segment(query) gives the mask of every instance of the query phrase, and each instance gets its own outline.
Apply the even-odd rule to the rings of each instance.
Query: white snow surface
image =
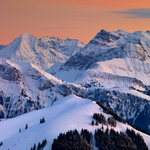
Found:
[[[82,55],[83,59],[89,63],[88,70],[86,64],[79,59],[81,62],[81,67],[79,62],[77,63],[78,59],[77,60],[78,56],[75,57],[68,62],[67,66],[62,66],[63,69],[61,69],[56,73],[54,75],[59,78],[66,81],[70,82],[79,83],[88,82],[94,79],[98,81],[102,86],[109,88],[118,87],[122,88],[126,88],[132,86],[131,79],[135,78],[141,82],[146,85],[150,85],[150,36],[149,31],[145,32],[141,31],[137,31],[133,33],[130,33],[123,30],[119,30],[115,32],[104,32],[104,34],[100,36],[101,32],[100,32],[85,46],[77,54]],[[134,87],[140,90],[144,90],[143,87]],[[74,62],[79,65],[75,67],[73,65]]]
[[[34,65],[30,63],[19,61],[13,60],[9,60],[2,58],[0,58],[0,64],[7,66],[11,66],[17,69],[23,73],[23,74],[28,75],[29,75],[33,73],[37,70],[38,71],[42,74],[42,78],[45,79],[51,79],[55,81],[56,82],[62,83],[61,82],[61,81],[62,80],[58,79],[50,74],[41,69]]]
[[[63,63],[73,55],[77,53],[80,49],[84,47],[84,44],[81,42],[77,40],[68,39],[64,40],[58,38],[52,37],[44,37],[40,39],[38,39],[34,36],[29,34],[30,33],[24,33],[19,37],[17,38],[11,43],[5,47],[0,51],[0,57],[3,58],[20,61],[27,62],[31,63],[44,70],[48,69],[56,63],[60,62],[64,62]]]
[[[135,78],[141,81],[146,85],[150,85],[150,64],[149,60],[144,61],[136,60],[138,59],[124,58],[125,59],[117,58],[113,58],[115,59],[99,62],[97,62],[94,66],[89,69],[90,72],[96,72],[94,73],[99,74],[101,72],[107,73],[120,76],[129,77]]]
[[[136,59],[126,58],[128,57],[124,58],[116,58],[109,60],[98,62],[96,63],[88,69],[86,70],[81,70],[73,69],[60,71],[55,74],[55,76],[65,81],[75,83],[81,83],[88,82],[95,79],[95,81],[99,83],[105,87],[106,88],[112,88],[117,87],[124,88],[128,88],[133,85],[130,79],[136,78],[136,79],[140,80],[143,84],[148,85],[150,85],[150,65],[149,60],[143,61],[141,61]],[[144,87],[137,86],[139,85],[134,85],[135,88],[144,91],[142,90],[146,90],[142,88]]]
[[[8,60],[1,58],[0,59],[0,65],[3,65],[9,67],[13,67],[17,69],[21,72],[22,76],[21,81],[11,81],[7,80],[0,76],[0,92],[1,90],[4,94],[4,98],[6,97],[10,97],[13,103],[11,107],[12,107],[11,110],[17,110],[18,108],[18,100],[21,99],[22,103],[19,107],[23,107],[24,109],[27,99],[28,98],[30,97],[33,101],[37,102],[37,97],[39,97],[40,102],[43,108],[49,104],[51,104],[54,97],[60,98],[63,96],[58,93],[58,92],[54,90],[51,92],[50,93],[49,89],[42,90],[38,89],[45,84],[45,83],[51,81],[54,85],[58,85],[65,84],[59,79],[58,79],[50,74],[40,69],[34,65],[30,63],[16,61],[14,60]],[[29,97],[24,97],[21,96],[21,92],[23,90],[27,93],[25,94]],[[7,114],[7,112],[6,111],[5,114],[5,118]],[[16,105],[17,102],[17,107]]]
[[[1,130],[0,139],[3,143],[2,147],[1,145],[1,150],[8,150],[6,149],[15,150],[26,150],[31,148],[34,144],[38,145],[38,142],[42,142],[42,140],[46,138],[48,143],[47,144],[44,149],[45,150],[49,150],[51,147],[54,138],[58,138],[56,137],[60,134],[58,133],[64,133],[68,131],[68,130],[72,130],[76,129],[80,132],[82,128],[94,132],[96,128],[101,128],[101,125],[97,126],[92,126],[91,124],[93,113],[103,113],[107,119],[111,115],[104,114],[97,104],[94,102],[87,99],[83,99],[78,97],[74,95],[70,95],[68,96],[63,98],[58,100],[59,101],[54,102],[52,106],[47,106],[47,107],[40,110],[34,111],[28,113],[15,118],[4,120],[0,122],[0,129],[4,130]],[[133,128],[128,125],[118,122],[117,123],[117,127],[114,128],[115,130],[121,132],[119,131],[125,132],[126,128]],[[149,148],[150,148],[150,138],[149,136],[142,133],[140,133],[143,137],[145,141]],[[44,116],[45,120],[45,123],[41,124],[40,123],[40,118],[41,120]],[[28,124],[28,128],[29,129],[25,130],[25,125]],[[19,132],[19,127],[21,130],[20,134]],[[104,124],[104,128],[106,129],[106,127]]]

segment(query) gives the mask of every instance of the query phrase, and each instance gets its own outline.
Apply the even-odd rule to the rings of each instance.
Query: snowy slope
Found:
[[[20,116],[12,119],[5,120],[0,122],[0,128],[3,129],[2,131],[1,129],[0,139],[3,143],[2,147],[1,145],[1,150],[11,149],[12,150],[20,149],[23,150],[30,149],[33,145],[35,142],[38,146],[38,142],[42,142],[42,140],[46,138],[48,143],[44,149],[45,150],[46,150],[50,149],[54,138],[58,138],[56,137],[61,133],[67,132],[69,130],[77,129],[79,132],[83,128],[93,132],[94,133],[95,128],[101,128],[101,124],[98,126],[93,126],[91,125],[92,117],[94,113],[103,113],[106,118],[106,119],[111,116],[106,114],[99,108],[99,107],[96,103],[86,99],[82,99],[74,95],[70,95],[68,96],[63,98],[52,104],[54,105],[50,106],[49,106],[40,110],[34,111]],[[117,131],[120,131],[125,132],[126,128],[133,128],[128,125],[121,123],[117,121],[117,127],[113,128]],[[149,148],[150,148],[150,137],[140,132]],[[41,124],[39,122],[41,118],[45,117],[45,123]],[[28,128],[26,131],[24,128],[26,124],[28,124]],[[21,132],[19,134],[19,128],[21,128]],[[106,129],[106,127],[104,124],[104,128]],[[111,126],[108,127],[111,128]]]
[[[62,40],[58,38],[53,38],[45,37],[38,40],[33,36],[26,33],[0,51],[0,55],[13,60],[1,59],[0,62],[0,115],[3,117],[13,117],[51,105],[53,101],[73,93],[76,94],[81,95],[92,100],[99,100],[106,106],[117,112],[120,116],[134,124],[150,132],[150,96],[149,98],[150,89],[149,85],[150,81],[149,65],[150,59],[150,33],[140,31],[131,33],[121,30],[114,32],[108,32],[101,30],[86,46],[77,40],[69,40],[71,39]],[[55,75],[57,77],[54,77],[41,69],[46,69],[46,71]],[[31,62],[34,64],[15,61],[17,60]],[[40,69],[36,67],[40,65]],[[145,122],[142,125],[141,122]],[[52,64],[53,66],[49,68]]]
[[[34,110],[40,109],[50,104],[54,101],[69,94],[74,93],[78,93],[80,90],[80,86],[75,85],[64,82],[51,75],[32,64],[13,60],[8,60],[0,58],[0,113],[1,117],[14,117],[28,112]]]
[[[138,85],[140,89],[144,88],[142,84],[146,85],[150,85],[150,74],[149,70],[150,66],[150,35],[148,31],[146,32],[139,31],[137,32],[131,33],[121,30],[114,32],[108,32],[104,30],[101,30],[82,50],[75,55],[70,58],[65,64],[63,64],[58,72],[54,74],[57,77],[62,79],[66,81],[78,83],[81,82],[85,82],[93,79],[93,78],[97,79],[102,86],[110,88],[115,87],[128,87],[132,86],[132,80],[136,79],[140,81],[142,86]]]
[[[138,125],[145,130],[150,131],[149,127],[150,123],[149,121],[150,111],[150,100],[149,96],[135,90],[123,87],[124,88],[114,87],[115,88],[102,87],[100,83],[100,78],[96,80],[91,76],[87,79],[92,79],[78,84],[68,83],[61,80],[51,75],[32,64],[13,60],[12,61],[0,58],[0,114],[2,118],[9,117],[13,117],[21,115],[31,111],[41,109],[51,104],[58,99],[73,93],[89,98],[92,100],[99,100],[105,105],[116,111],[120,115],[125,119],[130,119],[132,123]],[[142,127],[139,120],[142,113],[143,116],[144,114],[148,117],[141,117],[146,119]],[[132,86],[138,87],[135,80],[132,84]],[[113,91],[119,91],[116,96]],[[121,109],[122,108],[129,108],[131,109]],[[112,92],[108,95],[108,91]],[[72,77],[70,75],[70,80]],[[127,80],[132,81],[131,79]],[[76,72],[72,73],[75,74]],[[130,97],[129,92],[131,95]]]
[[[139,31],[132,33],[127,32],[123,30],[119,30],[115,32],[108,32],[104,30],[100,30],[94,38],[77,53],[69,59],[63,64],[61,66],[58,72],[53,75],[65,81],[75,83],[87,88],[87,92],[82,92],[82,95],[93,100],[97,100],[101,101],[104,105],[110,108],[122,117],[128,120],[132,123],[150,132],[149,127],[150,122],[149,121],[150,117],[149,110],[149,104],[150,96],[149,98],[150,82],[150,33],[148,30],[147,32]],[[142,121],[145,124],[141,124]]]
[[[1,50],[7,46],[4,45],[0,45],[0,50]]]
[[[60,62],[64,62],[63,63],[71,56],[77,53],[80,49],[84,47],[84,44],[81,42],[77,40],[65,39],[67,40],[62,40],[58,38],[53,37],[49,38],[50,37],[44,37],[40,39],[38,39],[34,36],[27,33],[25,33],[20,36],[20,37],[17,38],[11,43],[7,46],[0,47],[1,51],[0,52],[0,57],[3,58],[14,60],[22,61],[24,62],[28,62],[33,64],[44,70],[48,69],[53,65],[56,63]]]

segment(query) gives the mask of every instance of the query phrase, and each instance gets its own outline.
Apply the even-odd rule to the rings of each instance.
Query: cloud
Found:
[[[114,13],[127,14],[128,16],[126,17],[131,18],[149,18],[150,20],[150,8],[146,8],[148,9],[131,9],[126,11],[116,12],[112,12]]]

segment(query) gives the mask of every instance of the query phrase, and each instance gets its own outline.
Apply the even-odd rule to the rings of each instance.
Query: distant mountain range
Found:
[[[123,30],[119,30],[115,32],[109,32],[102,30],[86,45],[79,41],[70,39],[62,40],[58,38],[50,37],[44,37],[39,39],[27,33],[25,33],[8,45],[6,46],[0,46],[0,113],[1,117],[15,117],[19,115],[43,108],[53,104],[57,100],[70,94],[74,94],[94,100],[92,101],[98,100],[103,104],[108,107],[126,120],[130,121],[133,124],[142,128],[150,133],[150,73],[150,31],[145,32],[139,31],[133,33],[129,33]]]
[[[84,44],[81,42],[77,40],[73,40],[69,39],[64,40],[57,38],[53,37],[49,38],[50,37],[44,37],[40,39],[38,39],[34,36],[27,33],[25,33],[20,36],[21,37],[16,38],[13,42],[6,46],[1,45],[0,48],[0,57],[3,58],[20,61],[32,63],[33,64],[44,70],[48,69],[52,66],[57,63],[63,63],[72,56],[77,53],[80,49],[84,47]]]
[[[104,82],[105,79],[110,81],[108,82],[113,82],[114,79],[111,79],[115,77],[119,80],[124,77],[128,77],[123,81],[133,78],[140,80],[143,84],[148,85],[150,84],[150,47],[150,32],[144,32],[140,31],[132,33],[129,33],[125,31],[121,30],[114,32],[109,32],[102,30],[83,48],[83,49],[73,56],[62,65],[59,72],[55,73],[55,77],[56,76],[64,80],[71,79],[67,77],[72,73],[71,71],[77,72],[72,78],[72,82],[79,82],[81,74],[85,81],[90,80],[94,78],[94,75],[98,79],[100,83],[108,88],[108,84]],[[113,87],[116,85],[112,83],[109,87]],[[67,72],[66,76],[61,75]],[[119,82],[119,84],[115,86],[121,86]],[[125,87],[125,85],[122,86]],[[109,78],[110,75],[110,79]]]

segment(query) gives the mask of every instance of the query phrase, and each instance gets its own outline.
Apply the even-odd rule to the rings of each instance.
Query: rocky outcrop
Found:
[[[44,90],[49,89],[55,87],[55,85],[53,81],[54,80],[50,80],[44,81],[42,79],[41,84],[39,88],[39,90],[43,91]]]
[[[21,71],[20,71],[17,69],[11,66],[7,67],[3,65],[0,65],[0,76],[4,78],[3,79],[11,81],[21,81],[22,79],[22,75]]]

